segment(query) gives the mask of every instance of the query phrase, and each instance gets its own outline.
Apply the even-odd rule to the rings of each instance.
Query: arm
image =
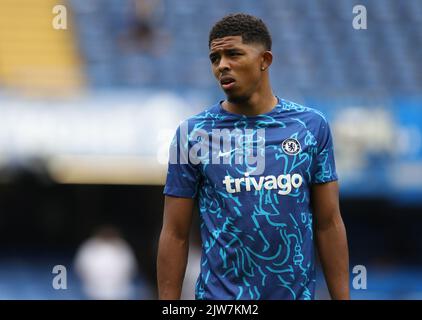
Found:
[[[180,299],[183,281],[186,269],[189,245],[189,235],[192,219],[192,215],[194,203],[194,199],[165,196],[163,225],[160,236],[157,261],[157,269],[158,291],[159,299]]]
[[[314,184],[312,187],[312,204],[314,208],[316,244],[328,288],[332,299],[340,300],[345,299],[350,299],[349,284],[349,261],[347,240],[345,227],[340,213],[338,197],[338,185],[337,181],[320,184]]]

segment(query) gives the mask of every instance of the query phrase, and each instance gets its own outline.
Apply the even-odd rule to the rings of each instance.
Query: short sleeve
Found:
[[[181,135],[180,125],[170,145],[168,168],[165,187],[164,188],[164,194],[169,196],[189,198],[195,198],[197,193],[198,187],[200,180],[200,171],[197,165],[191,163],[187,156],[189,148],[188,147],[188,138],[187,133]]]
[[[338,180],[335,163],[334,150],[333,141],[329,124],[323,117],[320,125],[318,137],[318,145],[316,157],[314,159],[312,176],[312,180],[311,182],[315,184],[328,182]]]

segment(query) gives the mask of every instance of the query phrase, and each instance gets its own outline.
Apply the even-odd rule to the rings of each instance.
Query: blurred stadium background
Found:
[[[137,263],[129,298],[156,299],[155,278],[155,260],[163,206],[162,190],[165,176],[168,144],[176,127],[181,120],[224,97],[211,75],[208,57],[208,32],[213,23],[228,13],[243,12],[259,15],[267,24],[273,36],[275,60],[270,74],[276,95],[325,111],[331,123],[341,187],[341,206],[349,237],[351,265],[365,265],[368,273],[367,290],[352,290],[352,297],[359,299],[422,299],[422,92],[422,0],[220,0],[208,1],[186,0],[0,0],[0,299],[88,299],[75,266],[75,258],[80,247],[99,226],[113,225],[131,247]],[[365,5],[368,17],[366,30],[352,29],[353,7],[358,4]],[[55,290],[52,285],[54,265],[64,265],[67,269],[67,290]],[[52,27],[54,5],[64,5],[67,10],[67,30],[57,30]],[[327,299],[327,292],[319,272],[317,298]],[[197,271],[192,266],[187,273],[187,298]],[[192,245],[191,263],[197,260],[197,250]],[[192,242],[198,244],[197,229],[194,225]]]

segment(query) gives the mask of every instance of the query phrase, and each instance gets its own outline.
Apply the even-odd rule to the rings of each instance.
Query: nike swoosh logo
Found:
[[[238,149],[234,149],[226,152],[221,152],[221,149],[219,152],[218,157],[221,157],[228,156],[233,152],[237,150]]]

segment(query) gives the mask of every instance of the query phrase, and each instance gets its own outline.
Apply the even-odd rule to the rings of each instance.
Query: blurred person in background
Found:
[[[144,40],[146,41],[145,46],[148,47],[148,43],[154,35],[155,29],[154,30],[155,23],[155,19],[154,14],[160,1],[158,0],[134,0],[135,13],[134,11],[136,17],[134,27],[134,31],[138,36],[138,40],[142,41]]]
[[[159,299],[180,299],[183,280],[186,268],[189,244],[189,235],[194,203],[198,197],[201,221],[202,250],[201,271],[197,281],[195,295],[197,299],[315,299],[315,271],[314,240],[319,253],[328,288],[333,299],[349,299],[349,261],[346,234],[339,207],[337,175],[335,168],[333,144],[328,122],[320,112],[274,96],[270,83],[269,68],[273,59],[270,34],[262,20],[247,14],[233,14],[225,17],[214,25],[208,37],[212,70],[227,98],[186,121],[185,127],[179,126],[170,151],[174,156],[179,150],[178,144],[187,149],[190,159],[170,162],[164,191],[165,197],[163,225],[159,243],[157,266]],[[189,146],[199,141],[214,141],[215,129],[237,129],[241,128],[265,129],[265,166],[258,177],[249,163],[217,163],[205,160],[201,148],[201,159],[192,158]],[[196,128],[206,129],[207,139],[195,140]],[[222,155],[219,136],[216,155],[234,157],[236,152],[226,151]],[[245,139],[246,133],[240,133],[240,138]],[[259,150],[252,150],[252,154],[259,154]],[[208,145],[206,154],[212,154]]]
[[[76,272],[82,280],[84,292],[89,299],[133,299],[134,291],[133,281],[137,273],[137,264],[136,259],[132,250],[128,243],[124,240],[118,230],[114,227],[110,225],[104,225],[97,230],[94,235],[83,243],[78,250],[75,260],[75,266]]]
[[[162,21],[163,3],[159,0],[132,0],[132,6],[133,10],[131,14],[132,16],[127,33],[122,38],[121,43],[125,49],[134,49],[143,53],[149,54],[153,56],[155,55],[159,55],[165,51],[166,45],[169,40],[168,35],[161,29]]]

